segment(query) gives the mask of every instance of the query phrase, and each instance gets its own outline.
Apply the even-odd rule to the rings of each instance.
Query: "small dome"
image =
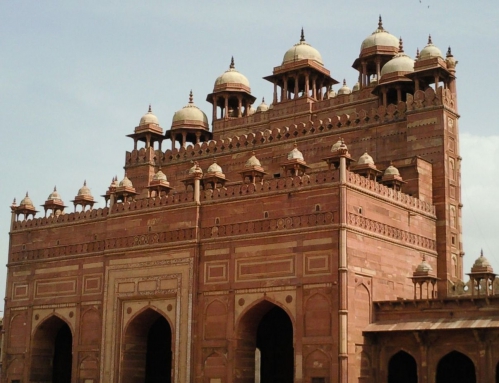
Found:
[[[207,172],[208,173],[223,173],[222,168],[217,164],[216,159],[215,159],[213,163],[208,167]]]
[[[241,84],[249,88],[250,88],[250,84],[247,78],[242,74],[235,69],[234,60],[232,56],[231,63],[229,69],[217,78],[214,85],[215,89],[218,86],[225,84]]]
[[[56,187],[54,185],[54,189],[52,193],[48,196],[47,200],[61,200],[61,196],[60,195],[57,191]]]
[[[122,187],[128,187],[133,188],[133,184],[132,183],[128,178],[125,172],[125,175],[122,181],[120,181],[119,186]]]
[[[417,266],[416,271],[416,272],[421,273],[429,273],[433,271],[433,269],[429,263],[428,264],[425,257],[424,257],[421,263]]]
[[[252,155],[247,161],[246,160],[245,167],[251,167],[256,166],[261,167],[261,163],[260,162],[256,157],[254,151]]]
[[[374,165],[374,161],[372,157],[366,152],[358,159],[357,164],[360,165],[369,164]]]
[[[153,176],[153,180],[156,181],[167,181],[167,178],[166,175],[161,171],[161,167],[156,174]]]
[[[393,175],[396,176],[400,176],[400,174],[397,168],[392,165],[389,165],[384,172],[384,176],[389,176]]]
[[[202,174],[203,173],[202,170],[197,161],[195,161],[193,166],[189,169],[189,174],[200,173]]]
[[[302,28],[300,41],[288,50],[285,54],[283,58],[282,65],[288,63],[297,61],[305,59],[313,60],[322,65],[323,65],[321,54],[314,48],[309,44],[305,42],[304,33]]]
[[[337,94],[333,88],[332,86],[331,86],[327,94],[327,97],[328,99],[333,98],[337,96]]]
[[[400,39],[399,53],[398,53],[389,61],[384,65],[381,71],[381,75],[383,78],[383,75],[395,72],[414,72],[414,60],[404,53],[402,39]]]
[[[295,142],[294,147],[294,148],[289,152],[287,157],[289,161],[290,160],[296,159],[300,160],[304,160],[303,154],[297,149],[297,145]]]
[[[28,192],[26,192],[26,196],[21,200],[20,205],[20,206],[25,205],[29,206],[33,206],[33,202],[32,201],[28,194]]]
[[[181,109],[176,112],[173,117],[172,122],[173,123],[180,121],[199,121],[205,124],[208,124],[208,119],[205,113],[198,108],[193,102],[193,94],[191,89],[189,96],[189,103]]]
[[[397,37],[391,34],[383,28],[382,23],[382,19],[379,15],[379,20],[378,27],[375,31],[362,42],[361,47],[361,51],[368,48],[375,46],[384,46],[398,48],[399,43]]]
[[[149,107],[148,111],[145,115],[144,114],[140,120],[139,126],[152,124],[159,125],[159,122],[157,117],[153,114],[151,109],[151,105],[149,105]]]
[[[339,139],[336,143],[332,145],[331,150],[331,152],[335,152],[342,147],[342,144],[346,149],[346,146],[342,138],[339,138]]]
[[[338,94],[338,95],[342,95],[349,94],[351,93],[351,89],[346,85],[346,81],[344,78],[343,82],[343,86],[339,89]]]
[[[250,106],[248,111],[248,115],[252,115],[256,113],[256,109],[252,106]]]
[[[256,111],[259,112],[264,112],[268,110],[269,108],[269,107],[265,102],[263,97],[262,99],[262,103],[257,107]]]
[[[429,34],[428,43],[421,51],[419,55],[419,60],[428,59],[428,58],[437,57],[441,57],[443,60],[443,56],[442,53],[439,48],[432,44],[431,34],[430,36]]]
[[[491,267],[491,265],[487,258],[483,256],[483,251],[482,249],[481,254],[475,261],[473,265],[473,268],[482,268]]]
[[[353,87],[352,91],[355,92],[360,90],[360,83],[358,82],[356,82]]]
[[[83,185],[78,191],[77,195],[80,196],[91,196],[91,192],[89,188],[87,187],[86,180],[85,180]]]

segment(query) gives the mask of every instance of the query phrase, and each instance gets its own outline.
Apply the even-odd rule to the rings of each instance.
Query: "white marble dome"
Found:
[[[207,172],[208,173],[223,173],[222,169],[217,163],[215,159],[214,162],[208,167]]]
[[[139,126],[152,124],[159,125],[159,122],[157,117],[152,112],[151,105],[149,105],[149,108],[147,113],[143,115],[141,119],[140,118]]]
[[[351,89],[347,86],[346,81],[344,78],[343,82],[343,86],[339,89],[338,94],[339,95],[351,94],[352,93]]]
[[[61,197],[57,190],[55,186],[54,185],[54,189],[52,193],[48,196],[47,200],[61,200]]]
[[[402,72],[409,73],[414,71],[414,60],[410,57],[404,53],[402,39],[400,39],[399,53],[398,53],[389,61],[382,67],[381,72],[381,77],[387,74],[397,72]]]
[[[396,176],[400,176],[399,170],[395,167],[392,164],[385,169],[384,174],[386,176],[392,176],[390,175]]]
[[[251,167],[256,166],[261,167],[261,163],[260,162],[256,157],[254,152],[251,157],[246,161],[245,166],[246,167]]]
[[[242,74],[235,69],[234,60],[232,56],[231,63],[229,69],[217,78],[214,85],[215,88],[221,85],[228,84],[241,84],[249,88],[250,88],[250,84],[247,78]]]
[[[379,20],[378,27],[372,34],[365,38],[361,45],[361,51],[368,48],[375,46],[384,46],[398,48],[399,44],[398,38],[387,31],[383,28],[381,16],[380,15]]]
[[[428,58],[437,57],[444,58],[440,49],[432,43],[431,35],[429,35],[428,42],[428,43],[421,51],[419,55],[419,60],[428,59]]]
[[[83,185],[78,191],[77,195],[80,196],[91,196],[91,192],[86,183],[86,180],[85,180]]]
[[[302,152],[299,151],[297,147],[297,144],[295,144],[294,148],[289,152],[287,157],[289,161],[290,160],[296,159],[300,160],[304,160],[304,158]]]
[[[374,165],[374,161],[372,157],[366,152],[359,158],[359,159],[357,162],[358,165],[363,165],[367,164]]]
[[[162,171],[160,168],[157,173],[153,176],[153,180],[156,181],[167,181],[167,177],[166,176]]]
[[[305,41],[304,34],[302,29],[300,41],[291,48],[287,50],[283,58],[282,65],[288,63],[297,61],[305,59],[313,60],[321,65],[323,65],[322,57],[318,50],[314,48],[309,44]]]
[[[180,121],[198,121],[204,124],[208,124],[208,119],[205,113],[194,104],[193,99],[193,94],[191,89],[189,96],[189,103],[181,109],[176,112],[175,113],[172,119],[172,123]]]
[[[270,109],[269,108],[269,107],[265,102],[263,97],[262,100],[261,104],[257,107],[256,111],[259,112],[264,112]]]
[[[125,173],[124,179],[120,181],[119,186],[122,187],[128,187],[132,188],[133,186],[133,185],[130,179],[129,180],[127,176]]]

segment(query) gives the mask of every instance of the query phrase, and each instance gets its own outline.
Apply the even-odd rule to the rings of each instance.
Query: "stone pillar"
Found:
[[[275,78],[274,80],[274,86],[273,101],[274,106],[277,102],[277,82]]]
[[[347,233],[346,229],[347,213],[347,205],[346,196],[347,192],[346,185],[347,181],[346,166],[346,161],[345,157],[340,157],[340,194],[339,203],[340,215],[339,243],[338,266],[338,290],[339,294],[338,301],[339,306],[338,319],[338,383],[348,383],[348,276],[347,253]]]
[[[240,95],[238,95],[238,109],[237,113],[238,113],[237,115],[238,117],[242,117],[242,96]],[[247,110],[245,110],[245,115],[247,115]]]
[[[284,76],[283,81],[284,81],[283,88],[283,94],[282,101],[287,101],[288,99],[288,87],[287,80],[288,80],[287,76]]]
[[[223,117],[226,119],[228,119],[229,115],[228,117],[228,95],[225,95],[224,98],[224,110]]]

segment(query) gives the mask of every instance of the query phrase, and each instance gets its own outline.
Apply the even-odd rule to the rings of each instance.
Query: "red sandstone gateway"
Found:
[[[381,18],[377,29],[365,39],[353,66],[359,72],[359,82],[350,89],[345,82],[335,91],[336,81],[325,67],[320,52],[307,43],[302,30],[300,41],[286,52],[282,61],[267,78],[274,90],[270,106],[263,100],[256,110],[248,79],[238,71],[233,58],[227,71],[217,78],[207,101],[213,105],[212,132],[205,114],[195,105],[192,91],[187,105],[174,114],[171,128],[165,132],[150,107],[132,134],[133,150],[126,153],[125,172],[121,181],[114,177],[107,191],[101,190],[107,206],[94,210],[94,198],[86,182],[73,200],[74,212],[69,212],[56,188],[46,201],[40,218],[28,193],[19,204],[13,203],[4,327],[5,331],[2,379],[6,382],[102,382],[292,383],[361,382],[493,382],[499,357],[499,303],[495,274],[483,255],[478,258],[465,285],[462,267],[459,134],[455,77],[456,61],[449,50],[445,56],[430,40],[414,60],[404,52],[403,42],[383,29]],[[165,138],[173,141],[171,150],[161,147]]]

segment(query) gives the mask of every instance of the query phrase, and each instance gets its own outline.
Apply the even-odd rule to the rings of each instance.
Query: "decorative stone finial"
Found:
[[[13,201],[12,205],[16,205],[16,198],[14,198]]]
[[[383,30],[382,16],[380,15],[379,14],[378,29]]]
[[[189,104],[192,104],[193,102],[193,93],[191,88],[189,96]]]
[[[401,37],[399,39],[399,53],[403,53],[404,52],[403,45],[403,41]]]
[[[432,41],[431,34],[429,34],[428,41],[428,45],[433,44]]]
[[[419,59],[420,55],[420,51],[418,47],[417,50],[416,55],[416,59]]]
[[[301,29],[301,33],[300,42],[305,42],[304,31],[303,26]]]
[[[480,257],[483,257],[483,247],[481,250]]]
[[[451,47],[449,45],[447,52],[446,57],[451,57],[453,56],[451,51]]]
[[[235,69],[234,59],[233,55],[231,58],[230,69]]]
[[[84,182],[84,186],[87,186],[86,181],[85,179]]]
[[[266,102],[264,101],[264,97],[262,97],[262,103]]]
[[[56,192],[57,191],[56,186],[54,186],[54,190],[52,191]]]
[[[346,79],[343,79],[343,86],[346,86]]]
[[[148,113],[152,113],[151,104],[149,104]]]

